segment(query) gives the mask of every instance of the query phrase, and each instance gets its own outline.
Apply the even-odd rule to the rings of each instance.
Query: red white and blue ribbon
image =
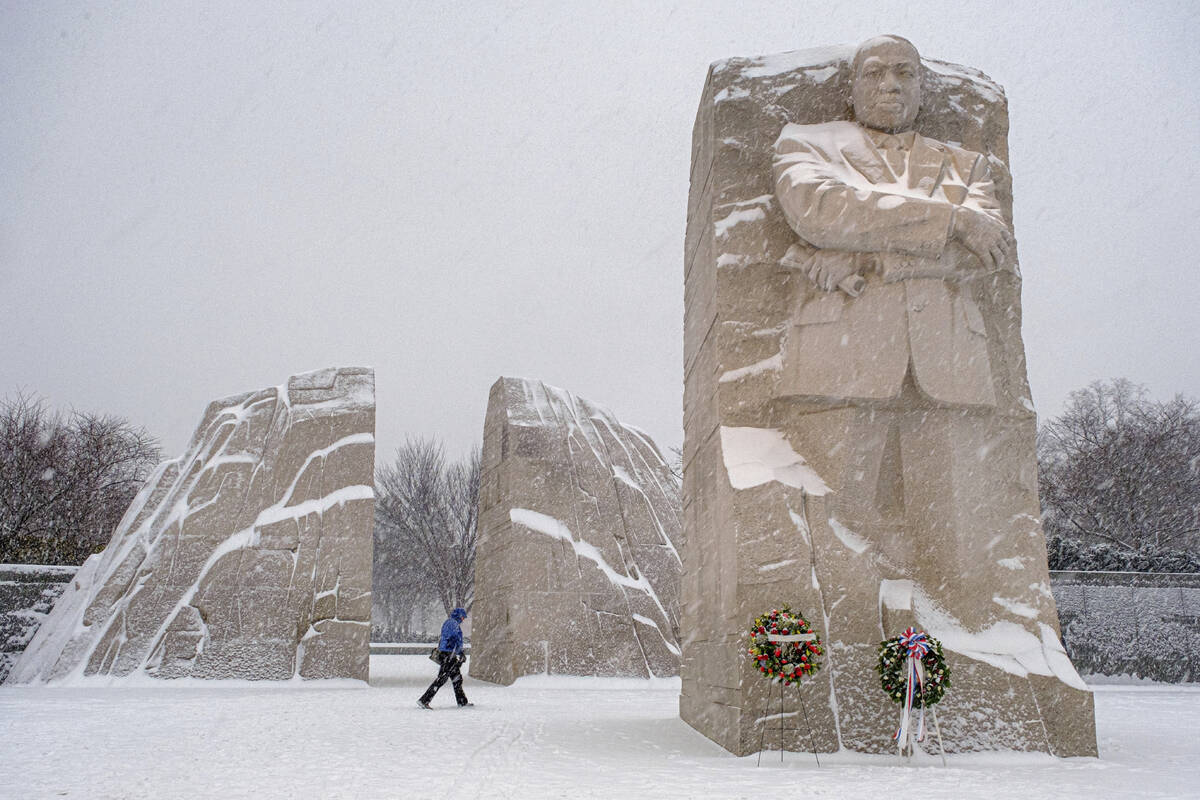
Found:
[[[909,626],[899,638],[900,646],[907,652],[906,685],[905,699],[902,707],[900,725],[893,738],[902,749],[907,745],[913,705],[918,691],[923,693],[924,677],[924,666],[921,659],[931,650],[929,638],[926,633],[916,631]],[[915,740],[922,741],[925,735],[925,708],[922,701]]]

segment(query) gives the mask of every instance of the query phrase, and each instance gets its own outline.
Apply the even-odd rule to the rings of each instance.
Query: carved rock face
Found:
[[[816,624],[829,646],[824,669],[801,687],[819,750],[891,751],[898,715],[880,689],[875,668],[875,644],[913,624],[941,640],[954,673],[952,688],[938,709],[947,751],[1010,749],[1083,756],[1097,753],[1091,697],[1063,652],[1048,577],[1037,499],[1034,422],[1020,335],[1020,278],[1017,269],[988,270],[951,240],[952,207],[964,206],[1004,226],[1011,218],[1011,182],[1007,167],[1007,109],[1001,88],[975,70],[929,60],[921,61],[922,109],[905,141],[883,143],[849,120],[853,47],[718,62],[711,68],[694,130],[685,271],[684,528],[682,718],[737,755],[758,749],[767,685],[743,657],[742,629],[759,613],[786,603]],[[791,165],[806,164],[826,173],[817,186],[792,181]],[[861,281],[844,289],[839,266],[851,266]],[[907,224],[888,228],[879,220],[907,215]],[[798,733],[787,747],[809,749]]]
[[[910,128],[917,115],[921,102],[920,59],[915,49],[905,42],[882,38],[861,48],[855,60],[857,67],[853,82],[852,97],[856,120],[867,127],[890,132],[906,131]]]
[[[374,375],[368,368],[342,368],[295,375],[283,385],[210,403],[184,456],[162,463],[132,504],[105,550],[88,560],[15,666],[12,682],[51,681],[90,675],[261,679],[368,678],[373,511],[374,431]]]
[[[618,421],[609,411],[560,389],[526,379],[500,378],[491,389],[484,435],[473,622],[471,676],[507,685],[520,676],[535,673],[639,677],[675,675],[678,671],[679,510],[678,485],[649,436]]]

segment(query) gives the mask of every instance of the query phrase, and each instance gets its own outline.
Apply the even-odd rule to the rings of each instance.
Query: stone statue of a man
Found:
[[[912,129],[921,103],[921,66],[917,49],[903,37],[883,36],[865,42],[854,55],[852,97],[855,121],[785,126],[776,144],[774,168],[777,198],[787,220],[803,241],[789,252],[786,263],[804,270],[825,293],[809,299],[798,318],[788,366],[798,382],[796,394],[825,398],[881,400],[897,396],[910,370],[917,389],[931,400],[988,407],[996,403],[980,309],[955,284],[981,272],[1014,268],[1015,244],[996,200],[985,156],[919,135]]]
[[[916,47],[902,37],[882,36],[860,45],[851,63],[854,119],[784,127],[775,145],[773,169],[777,202],[799,239],[784,258],[784,265],[804,272],[814,285],[800,297],[784,347],[781,394],[791,400],[793,438],[835,489],[834,519],[874,544],[884,580],[913,579],[933,591],[936,604],[981,626],[1012,616],[988,598],[973,598],[976,570],[993,562],[986,543],[1012,524],[1012,501],[988,508],[998,486],[1011,485],[1012,464],[995,456],[1014,451],[1025,428],[1010,424],[1011,403],[1003,404],[985,316],[979,304],[991,275],[1016,269],[1016,245],[994,191],[987,156],[920,135],[913,129],[922,99],[922,67]],[[1023,510],[1037,500],[1031,485],[1015,505]],[[833,439],[836,449],[818,444]]]

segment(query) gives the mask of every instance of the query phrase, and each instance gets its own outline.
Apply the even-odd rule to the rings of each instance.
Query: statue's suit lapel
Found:
[[[942,149],[930,144],[930,140],[917,134],[914,139],[908,162],[907,181],[909,188],[931,197],[946,181],[947,171],[950,167],[948,155]],[[946,197],[953,204],[961,204],[965,196],[965,191],[963,197]]]
[[[942,185],[949,167],[947,154],[918,134],[914,139],[908,158],[906,180],[908,187],[931,197]],[[856,134],[839,150],[847,163],[873,183],[892,183],[898,180],[883,155],[874,145],[862,127],[855,126]],[[962,203],[962,198],[950,198],[951,202]]]
[[[886,183],[895,182],[896,178],[883,156],[874,145],[861,127],[854,125],[856,135],[850,138],[849,142],[841,148],[840,152],[847,163],[863,175],[872,183]]]

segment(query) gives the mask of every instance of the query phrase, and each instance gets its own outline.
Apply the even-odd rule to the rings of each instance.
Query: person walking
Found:
[[[468,615],[464,608],[456,607],[442,626],[437,655],[440,666],[438,675],[417,702],[421,708],[429,709],[431,700],[448,679],[452,684],[457,704],[460,708],[475,705],[468,701],[462,686],[461,666],[465,663],[466,657],[463,651],[463,642],[461,623]]]

